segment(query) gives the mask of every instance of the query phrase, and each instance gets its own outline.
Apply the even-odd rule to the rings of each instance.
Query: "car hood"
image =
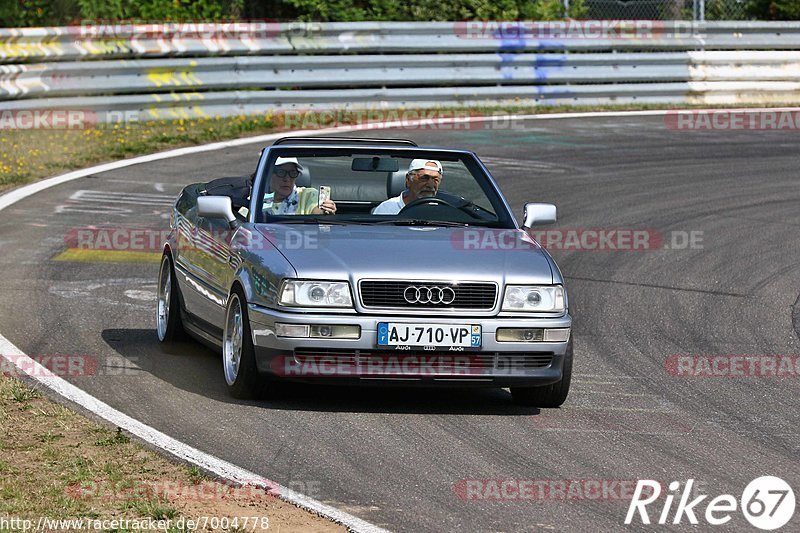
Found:
[[[316,279],[347,279],[354,283],[361,279],[493,281],[502,284],[550,284],[554,282],[554,275],[548,255],[525,231],[513,229],[462,228],[423,226],[259,224],[258,229],[286,258],[295,269],[299,278]],[[266,250],[254,253],[273,253]]]

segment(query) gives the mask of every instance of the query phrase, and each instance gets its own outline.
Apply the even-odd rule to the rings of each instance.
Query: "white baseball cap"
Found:
[[[408,172],[425,169],[428,170],[435,170],[442,174],[443,172],[442,165],[438,160],[426,159],[413,159],[409,166]]]
[[[275,166],[278,166],[291,163],[295,164],[299,170],[303,170],[302,165],[298,161],[296,157],[277,157],[275,162]]]

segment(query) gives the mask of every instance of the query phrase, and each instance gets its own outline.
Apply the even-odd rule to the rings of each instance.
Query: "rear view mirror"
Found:
[[[351,169],[355,171],[382,172],[397,172],[399,169],[399,161],[393,158],[383,158],[375,156],[377,157],[357,157],[353,159]]]
[[[524,209],[524,227],[530,228],[535,225],[549,224],[556,222],[556,206],[552,204],[540,203],[526,203]]]

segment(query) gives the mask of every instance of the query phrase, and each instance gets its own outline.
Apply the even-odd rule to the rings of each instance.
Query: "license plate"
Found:
[[[437,325],[413,323],[392,323],[380,322],[378,326],[378,346],[422,346],[479,348],[481,344],[481,325],[459,324]]]

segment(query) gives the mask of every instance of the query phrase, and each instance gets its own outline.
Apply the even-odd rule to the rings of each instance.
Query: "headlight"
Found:
[[[299,280],[285,280],[280,291],[279,304],[286,306],[311,307],[353,307],[349,283],[343,282],[309,281]]]
[[[565,312],[565,301],[564,290],[562,286],[557,285],[555,286],[506,286],[502,309],[504,311],[547,312]]]

